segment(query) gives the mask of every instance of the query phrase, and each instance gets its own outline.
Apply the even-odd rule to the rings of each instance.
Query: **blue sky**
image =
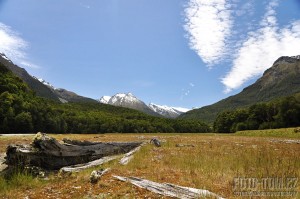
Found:
[[[104,95],[111,95],[124,92],[131,92],[147,103],[152,102],[157,104],[189,108],[207,105],[239,92],[246,86],[254,82],[281,55],[300,55],[300,0],[136,0],[42,0],[29,0],[25,1],[13,0],[0,0],[0,52],[4,52],[13,61],[24,68],[32,75],[42,78],[51,83],[56,87],[62,87],[82,95],[97,99]]]

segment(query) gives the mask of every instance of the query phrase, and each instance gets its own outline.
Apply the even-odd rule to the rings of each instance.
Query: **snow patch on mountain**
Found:
[[[180,112],[184,113],[190,111],[191,109],[179,107],[171,107],[174,109]]]
[[[108,104],[119,106],[130,107],[135,105],[136,104],[144,104],[144,102],[143,102],[136,97],[131,93],[130,92],[128,93],[119,93],[113,96],[109,99]]]
[[[130,92],[128,93],[119,93],[111,97],[109,96],[104,96],[99,100],[101,103],[108,104],[116,106],[124,107],[133,109],[141,111],[148,114],[158,116],[158,114],[151,110],[144,102],[140,100],[131,93]]]
[[[157,113],[165,117],[171,118],[175,118],[182,114],[188,111],[189,111],[189,109],[178,107],[171,107],[164,105],[159,105],[152,103],[150,103],[148,107]]]
[[[111,104],[115,104],[117,103],[121,105],[121,104],[125,104],[127,103],[132,104],[137,103],[141,103],[142,101],[137,98],[131,93],[130,92],[126,94],[124,93],[119,93],[111,97],[108,103]]]
[[[12,62],[5,54],[0,52],[0,56],[10,62]]]
[[[104,96],[100,98],[99,102],[104,104],[108,104],[108,103],[111,98],[111,96]]]
[[[56,89],[53,85],[41,78],[38,78],[34,76],[31,76],[34,78],[41,82],[41,83],[54,90],[56,90]]]

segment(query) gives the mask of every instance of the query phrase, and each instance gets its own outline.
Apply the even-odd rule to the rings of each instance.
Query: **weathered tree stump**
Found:
[[[107,156],[122,154],[126,153],[139,146],[143,143],[137,142],[119,143],[115,142],[109,143],[91,143],[90,145],[86,142],[83,144],[79,142],[79,145],[70,144],[63,144],[59,143],[56,139],[49,137],[45,134],[38,133],[35,138],[31,145],[10,145],[7,147],[6,158],[6,164],[9,166],[17,166],[21,168],[28,166],[35,166],[50,170],[57,170],[63,167],[71,165],[75,165],[90,162],[101,158]]]

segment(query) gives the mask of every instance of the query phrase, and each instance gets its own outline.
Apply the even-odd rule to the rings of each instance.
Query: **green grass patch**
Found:
[[[298,131],[294,129],[300,129],[300,128],[284,128],[282,129],[278,129],[260,130],[253,130],[239,131],[233,134],[234,135],[241,136],[245,136],[262,137],[274,137],[291,138],[300,138],[300,132],[295,132]]]
[[[20,190],[18,189],[26,190],[38,187],[43,185],[47,182],[34,177],[30,174],[25,172],[14,172],[7,178],[5,178],[2,174],[0,177],[0,196],[3,195],[7,194],[8,192],[12,192],[17,189]]]

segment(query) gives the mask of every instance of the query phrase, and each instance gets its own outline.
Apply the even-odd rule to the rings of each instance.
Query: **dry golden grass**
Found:
[[[158,148],[149,144],[144,146],[140,151],[135,154],[134,158],[128,165],[124,166],[119,165],[117,161],[110,162],[101,167],[113,169],[107,174],[95,185],[89,184],[89,175],[93,169],[89,169],[67,177],[59,177],[53,174],[48,181],[30,186],[9,187],[0,192],[0,198],[36,198],[83,198],[87,199],[94,198],[166,198],[136,187],[128,183],[117,181],[111,175],[132,176],[144,178],[158,182],[165,182],[202,189],[207,189],[224,197],[229,198],[233,198],[233,181],[235,177],[253,177],[257,178],[266,177],[300,177],[300,144],[283,142],[274,142],[274,139],[279,140],[284,140],[287,138],[275,138],[251,136],[242,136],[215,134],[116,134],[94,135],[71,135],[54,135],[52,136],[60,140],[64,138],[95,141],[145,141],[149,142],[150,138],[156,137],[163,141],[162,147]],[[5,151],[6,146],[10,143],[30,143],[32,137],[22,137],[0,137],[0,151]],[[190,144],[195,146],[176,147],[176,144]],[[298,183],[298,192],[300,192]]]

